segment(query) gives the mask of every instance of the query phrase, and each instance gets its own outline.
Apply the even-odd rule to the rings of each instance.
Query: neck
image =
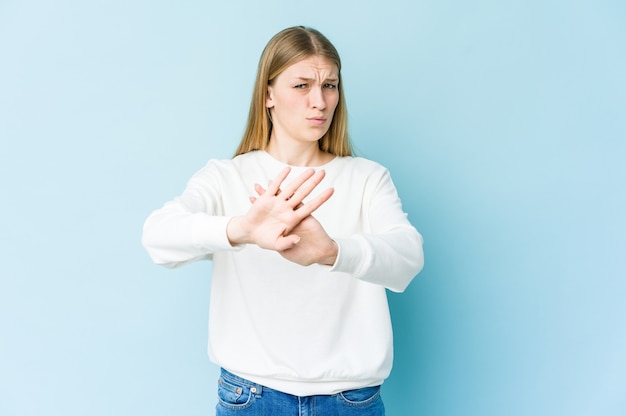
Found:
[[[272,135],[265,150],[276,159],[288,165],[295,166],[299,166],[314,167],[324,165],[334,158],[334,156],[319,149],[319,145],[317,141],[308,143],[285,143],[281,142]]]

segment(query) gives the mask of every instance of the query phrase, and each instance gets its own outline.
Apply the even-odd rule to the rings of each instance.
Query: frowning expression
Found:
[[[283,140],[306,142],[314,142],[320,139],[329,129],[339,98],[339,78],[337,65],[327,59],[319,56],[312,56],[291,65],[276,77],[269,85],[266,105],[270,112],[273,124],[272,137],[278,140]]]

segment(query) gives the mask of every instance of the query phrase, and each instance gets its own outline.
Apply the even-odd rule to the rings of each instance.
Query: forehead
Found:
[[[334,62],[326,58],[319,56],[311,56],[297,62],[286,68],[279,76],[279,77],[283,76],[289,78],[293,77],[312,78],[338,78],[338,69]]]

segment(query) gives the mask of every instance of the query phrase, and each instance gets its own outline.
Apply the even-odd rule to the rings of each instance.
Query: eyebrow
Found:
[[[313,78],[299,77],[295,77],[292,79],[309,82],[316,80]],[[324,79],[323,82],[338,82],[338,78],[326,78],[328,79]]]

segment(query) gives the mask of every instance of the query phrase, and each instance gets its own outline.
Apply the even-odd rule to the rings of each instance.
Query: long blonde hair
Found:
[[[328,39],[317,30],[302,26],[298,26],[285,29],[275,35],[268,43],[263,51],[259,63],[245,132],[237,150],[235,156],[255,150],[261,150],[266,148],[271,134],[272,124],[266,107],[267,87],[272,81],[290,65],[312,56],[319,56],[327,59],[337,66],[339,77],[338,89],[339,93],[339,101],[335,110],[332,122],[327,132],[319,141],[319,149],[337,156],[352,156],[352,150],[348,133],[347,111],[343,91],[341,79],[341,62],[338,52]]]

